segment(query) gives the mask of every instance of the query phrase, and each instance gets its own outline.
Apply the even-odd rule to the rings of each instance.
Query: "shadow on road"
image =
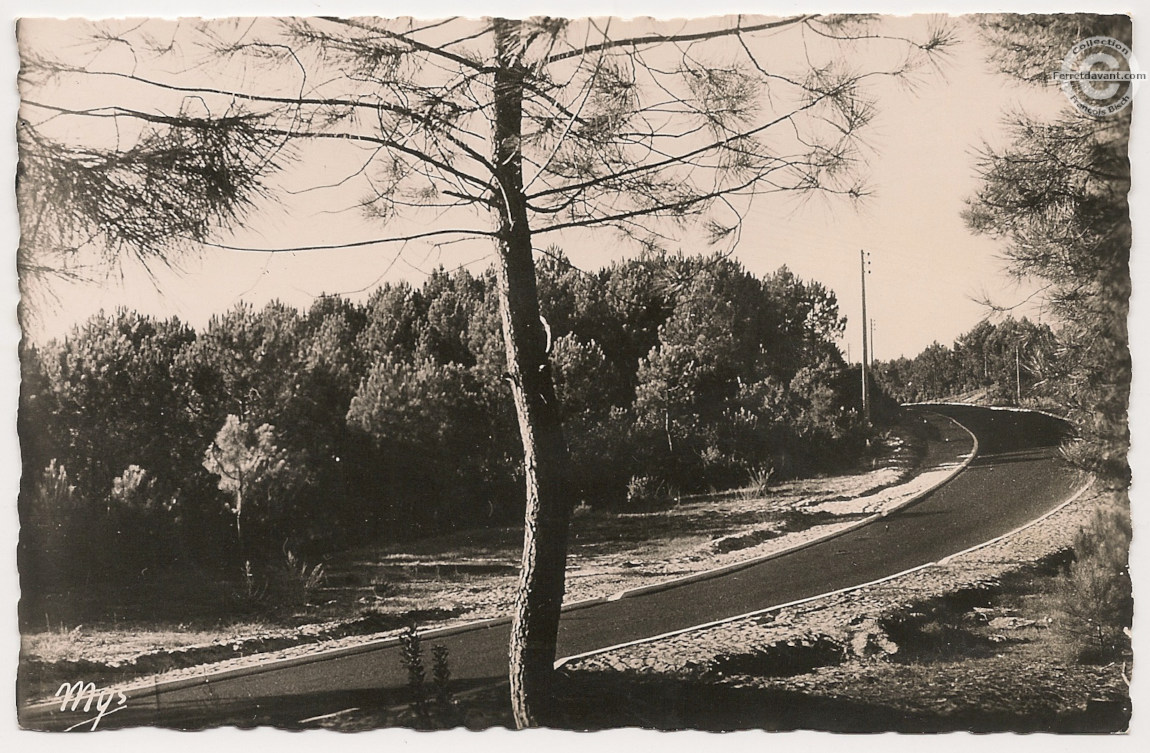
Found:
[[[925,409],[951,417],[971,430],[980,439],[979,454],[980,458],[1002,454],[1042,448],[1056,447],[1074,435],[1072,428],[1065,420],[1043,414],[1025,411],[989,410],[980,407],[953,405],[928,405]]]

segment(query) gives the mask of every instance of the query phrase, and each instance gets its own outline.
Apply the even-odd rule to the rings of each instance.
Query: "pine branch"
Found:
[[[723,148],[738,140],[750,138],[817,106],[833,93],[826,92],[792,111],[755,127],[741,131],[692,150],[657,161],[640,165],[577,183],[542,190],[529,195],[528,199],[532,201],[542,197],[564,193],[577,192],[612,181],[677,165],[684,166],[694,166],[691,160],[703,154]]]
[[[457,64],[485,74],[494,73],[495,68],[483,65],[460,55],[417,41],[404,34],[392,31],[351,19],[327,16],[319,16],[320,19],[331,23],[344,25],[353,28],[386,37],[408,45],[414,49],[434,56],[438,56]]]
[[[655,44],[689,42],[721,38],[742,33],[751,33],[793,25],[817,17],[816,15],[802,15],[745,27],[738,27],[686,34],[673,34],[669,35],[653,34],[616,40],[612,40],[571,50],[548,57],[542,62],[549,64],[597,51],[627,47],[638,47]]]
[[[111,71],[89,71],[73,67],[72,72],[86,75],[116,77],[178,93],[211,94],[256,103],[295,106],[324,107],[340,107],[356,109],[365,109],[377,112],[388,112],[417,122],[432,134],[446,138],[461,149],[470,157],[488,170],[494,170],[489,160],[483,155],[460,139],[452,135],[442,124],[411,108],[380,101],[370,102],[352,99],[297,97],[280,97],[268,95],[258,95],[240,91],[206,86],[183,86],[155,80],[134,74]]]
[[[404,153],[484,190],[490,186],[487,181],[460,170],[445,162],[432,157],[425,152],[394,140],[383,137],[343,132],[299,131],[288,129],[263,126],[253,128],[255,132],[288,138],[333,139],[377,144]],[[121,106],[108,106],[79,110],[52,105],[25,98],[22,104],[67,115],[104,118],[128,117],[144,121],[178,128],[200,123],[213,123],[223,125],[230,122],[255,121],[264,116],[242,115],[209,120],[181,116],[161,115],[139,111]],[[476,202],[482,201],[481,197],[471,197]]]
[[[326,244],[290,247],[263,248],[239,246],[228,244],[205,241],[200,241],[204,245],[229,251],[259,253],[289,253],[334,250],[341,250],[393,243],[401,243],[448,235],[461,235],[479,237],[496,237],[495,232],[472,229],[444,229],[400,236],[395,236],[335,244]]]

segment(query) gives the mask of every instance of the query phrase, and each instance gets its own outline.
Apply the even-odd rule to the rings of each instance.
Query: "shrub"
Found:
[[[401,651],[401,661],[407,673],[407,685],[412,697],[412,710],[421,721],[426,721],[429,715],[425,682],[425,671],[423,665],[421,639],[414,626],[409,626],[399,636]]]
[[[572,518],[582,518],[591,515],[593,508],[584,501],[582,501],[572,509]]]
[[[285,549],[283,562],[274,570],[271,582],[277,602],[292,606],[300,606],[308,604],[327,578],[322,563],[310,566],[291,551]]]
[[[627,508],[632,509],[653,506],[678,498],[678,493],[671,485],[652,476],[633,476],[627,484]]]
[[[748,486],[743,490],[744,494],[752,498],[759,498],[767,495],[775,470],[773,466],[768,465],[759,467],[750,471],[748,475]]]
[[[262,579],[257,576],[250,560],[245,560],[242,571],[242,578],[238,587],[231,589],[230,593],[233,601],[237,607],[246,610],[262,606],[266,602],[268,588],[266,579]]]
[[[67,470],[53,458],[23,500],[22,532],[24,549],[46,565],[56,562],[66,562],[61,571],[69,571],[69,557],[82,542],[81,538],[88,506],[72,483]]]
[[[1105,662],[1126,654],[1130,647],[1126,630],[1132,625],[1133,609],[1132,588],[1128,566],[1132,530],[1128,501],[1107,503],[1098,508],[1090,524],[1079,533],[1074,546],[1076,559],[1070,564],[1065,577],[1059,580],[1054,596],[1059,627],[1070,635],[1079,646],[1078,659],[1085,662]]]
[[[450,689],[449,651],[445,646],[436,644],[432,648],[432,662],[431,695],[429,696],[424,666],[421,639],[414,626],[409,626],[399,636],[402,663],[407,672],[408,680],[407,684],[412,701],[404,720],[414,727],[424,729],[445,729],[458,726],[461,721],[461,715]]]
[[[450,709],[454,703],[450,687],[449,651],[446,646],[437,644],[432,647],[433,662],[432,681],[436,703],[443,709]]]

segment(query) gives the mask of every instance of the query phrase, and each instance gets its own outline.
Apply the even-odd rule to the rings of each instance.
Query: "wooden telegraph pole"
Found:
[[[872,370],[875,364],[874,346],[875,340],[875,321],[873,317],[870,320],[869,349],[869,356],[870,354],[869,362]]]
[[[860,256],[862,315],[861,319],[862,333],[862,354],[861,361],[862,383],[862,407],[864,419],[870,421],[870,404],[868,390],[868,339],[867,335],[868,325],[868,320],[866,308],[866,289],[865,282],[867,271],[867,254],[864,250],[860,250]]]

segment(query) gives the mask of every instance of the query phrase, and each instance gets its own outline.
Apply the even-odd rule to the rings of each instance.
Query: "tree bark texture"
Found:
[[[519,22],[495,19],[494,26],[497,61],[494,77],[494,160],[496,171],[492,198],[498,249],[497,282],[509,380],[514,400],[523,447],[526,494],[524,542],[519,585],[514,610],[509,651],[510,684],[514,718],[519,727],[537,726],[552,695],[558,626],[565,585],[566,550],[571,501],[565,480],[567,456],[545,344],[546,334],[541,322],[526,200],[523,191],[521,137],[523,86]]]

